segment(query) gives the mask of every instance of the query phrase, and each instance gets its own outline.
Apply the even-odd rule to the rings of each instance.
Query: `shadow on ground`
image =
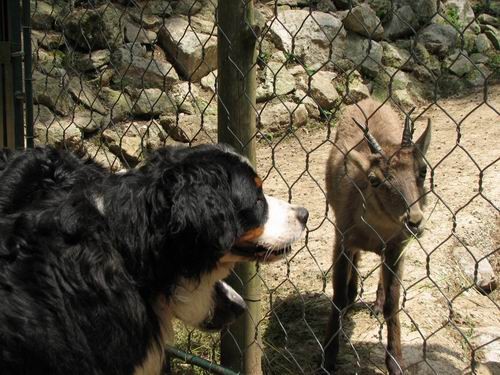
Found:
[[[264,346],[263,367],[265,375],[327,374],[320,369],[322,355],[321,345],[331,306],[331,302],[324,294],[314,293],[304,293],[275,301],[272,314],[269,318],[269,324],[262,337]],[[369,342],[358,342],[353,336],[351,341],[343,338],[338,359],[338,374],[358,374],[365,375],[386,373],[384,361],[385,352],[384,347],[385,337],[382,341],[377,338]],[[462,373],[461,369],[457,368],[457,363],[452,363],[447,357],[460,358],[460,353],[453,352],[449,348],[439,345],[427,344],[427,362],[422,357],[422,345],[403,345],[403,352],[408,366],[405,374],[453,374]],[[344,318],[343,324],[346,337],[351,338],[357,320],[351,317],[358,312],[369,309],[365,304],[357,304],[352,307]]]

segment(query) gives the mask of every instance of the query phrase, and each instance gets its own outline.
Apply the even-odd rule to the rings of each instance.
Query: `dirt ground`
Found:
[[[423,128],[427,117],[432,118],[433,130],[428,159],[434,171],[432,191],[427,208],[427,227],[424,237],[410,244],[406,254],[403,288],[405,301],[401,311],[403,354],[410,374],[457,374],[467,370],[470,365],[474,336],[483,329],[496,333],[496,340],[487,346],[500,347],[500,316],[498,291],[485,297],[470,287],[471,283],[460,272],[452,252],[471,231],[479,234],[492,254],[487,259],[496,266],[500,256],[498,234],[500,195],[500,115],[500,86],[490,88],[487,103],[482,92],[467,97],[442,100],[433,105],[418,108],[416,113],[422,113],[422,120],[416,123],[417,134]],[[330,272],[332,249],[335,232],[331,210],[327,212],[324,193],[324,168],[334,135],[328,137],[327,130],[319,129],[309,133],[299,131],[296,138],[259,149],[258,171],[266,177],[265,186],[266,192],[305,206],[310,210],[307,238],[287,262],[261,267],[265,289],[272,297],[263,308],[270,320],[263,323],[264,360],[266,372],[271,374],[310,374],[320,361],[323,332],[330,307],[331,289]],[[346,315],[345,343],[341,349],[339,374],[374,374],[384,372],[385,328],[377,318],[371,317],[367,305],[374,300],[380,262],[377,256],[366,254],[361,261],[362,291],[356,307]],[[481,353],[476,353],[476,360],[485,360]],[[468,225],[479,225],[479,228],[464,228]],[[482,187],[479,183],[482,170]]]
[[[486,296],[479,293],[461,271],[452,254],[461,243],[486,249],[498,275],[500,260],[499,222],[500,190],[500,86],[489,87],[486,103],[483,91],[466,97],[441,100],[434,104],[420,107],[414,113],[422,114],[421,121],[416,121],[416,133],[421,132],[428,116],[432,119],[433,127],[431,146],[427,156],[433,170],[433,185],[426,213],[428,220],[424,237],[411,242],[406,251],[401,310],[403,354],[409,374],[457,374],[470,372],[471,357],[482,364],[475,371],[481,374],[500,373],[500,293],[496,291]],[[331,257],[335,233],[332,212],[326,208],[324,188],[324,167],[334,136],[326,127],[307,131],[299,129],[295,135],[269,142],[260,141],[258,148],[258,172],[265,179],[264,187],[267,194],[290,200],[309,209],[310,215],[306,237],[286,261],[262,266],[258,274],[263,284],[262,318],[258,323],[262,335],[263,365],[265,374],[313,374],[321,360],[321,344],[331,304]],[[365,253],[361,262],[361,289],[357,304],[347,314],[344,320],[344,338],[339,357],[339,374],[385,374],[384,349],[386,332],[383,322],[369,313],[368,304],[374,300],[380,264],[379,257]],[[211,345],[218,345],[211,337]]]

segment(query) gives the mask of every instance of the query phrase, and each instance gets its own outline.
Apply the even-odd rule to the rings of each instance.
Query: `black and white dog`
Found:
[[[0,368],[2,374],[160,374],[163,357],[163,344],[172,338],[172,319],[176,317],[195,326],[211,323],[215,329],[221,324],[216,318],[218,314],[218,294],[235,301],[234,293],[218,282],[230,273],[236,262],[251,260],[270,261],[282,257],[303,231],[308,215],[306,210],[263,195],[261,181],[247,161],[223,146],[201,146],[190,149],[167,148],[154,153],[144,167],[117,175],[110,174],[94,164],[82,162],[67,153],[51,150],[39,150],[0,158],[0,218]]]

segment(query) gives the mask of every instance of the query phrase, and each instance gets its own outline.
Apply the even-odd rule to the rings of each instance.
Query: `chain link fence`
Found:
[[[500,111],[500,5],[498,1],[435,0],[269,0],[255,1],[233,0],[253,9],[250,19],[234,20],[256,43],[256,62],[236,78],[243,80],[256,72],[255,92],[242,92],[238,100],[251,102],[257,128],[250,138],[257,142],[257,170],[264,180],[265,192],[308,207],[310,214],[307,233],[286,261],[260,267],[238,283],[257,282],[261,285],[260,314],[253,317],[252,347],[260,352],[263,374],[311,374],[321,370],[324,335],[331,307],[332,245],[339,233],[325,198],[324,170],[343,108],[371,96],[396,108],[402,120],[410,112],[418,134],[429,117],[433,120],[433,138],[428,155],[427,228],[423,237],[410,241],[405,251],[405,270],[401,283],[402,350],[407,371],[416,374],[499,373],[500,333],[499,295],[496,289],[500,267],[499,235],[500,167],[499,157]],[[34,145],[52,144],[85,153],[115,171],[140,164],[148,150],[167,145],[217,143],[217,117],[233,117],[239,109],[226,106],[218,90],[217,67],[234,63],[234,56],[217,56],[217,41],[227,37],[217,18],[217,0],[31,0],[33,112]],[[338,373],[385,373],[385,323],[381,317],[370,316],[382,260],[368,252],[354,270],[359,276],[359,295],[344,317]],[[220,334],[210,335],[177,326],[176,347],[215,363],[221,363]],[[176,374],[204,373],[201,368],[173,360],[170,371]],[[231,330],[223,333],[242,358],[249,347],[238,346]],[[241,142],[242,150],[248,146],[247,140]]]

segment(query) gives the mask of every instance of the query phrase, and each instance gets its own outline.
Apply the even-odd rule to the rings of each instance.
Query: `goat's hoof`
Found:
[[[383,304],[379,303],[376,301],[371,304],[371,310],[370,315],[373,316],[377,316],[382,315],[383,311]]]
[[[403,369],[404,365],[403,366],[403,361],[401,360],[396,361],[395,359],[391,358],[386,358],[386,363],[389,375],[403,375],[404,373],[402,369]]]

